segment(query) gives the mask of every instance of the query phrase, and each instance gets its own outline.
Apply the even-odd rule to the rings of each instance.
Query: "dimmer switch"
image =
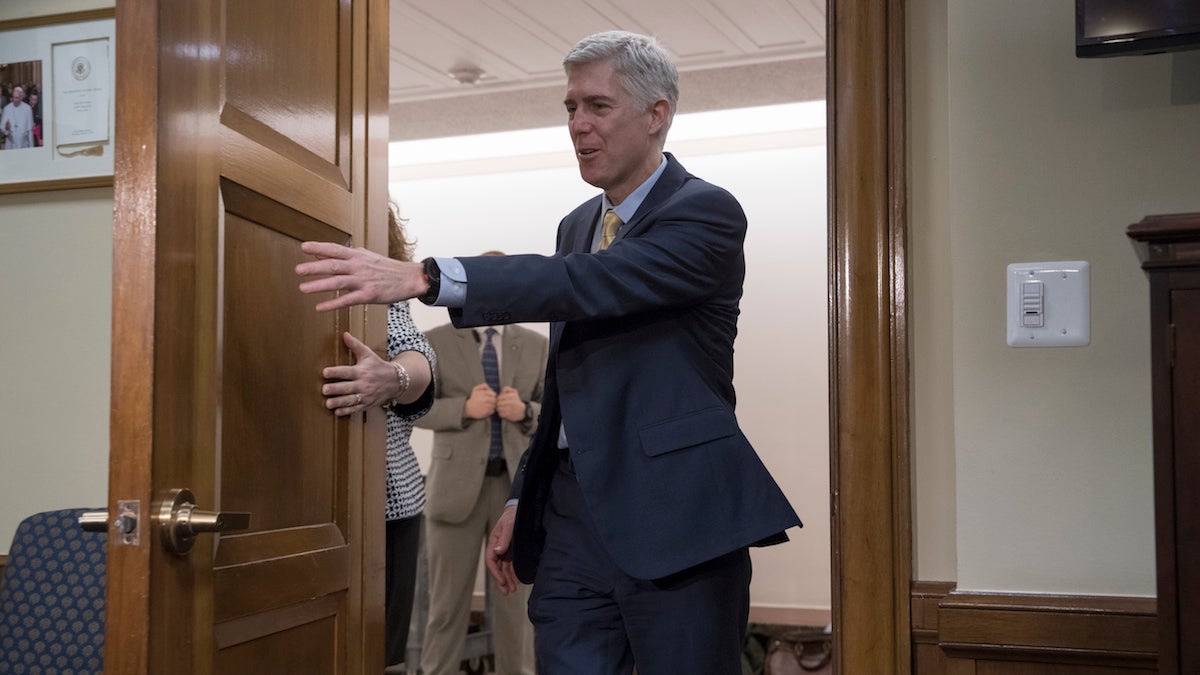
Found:
[[[1085,261],[1061,261],[1057,262],[1010,264],[1007,269],[1007,344],[1014,347],[1081,346],[1090,343],[1090,293],[1089,264]]]
[[[1022,281],[1021,286],[1021,326],[1027,328],[1037,328],[1044,326],[1043,301],[1043,281]]]

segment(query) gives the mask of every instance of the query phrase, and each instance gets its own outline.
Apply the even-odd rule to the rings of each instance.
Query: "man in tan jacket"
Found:
[[[435,400],[429,413],[417,421],[417,426],[435,431],[426,487],[427,501],[425,506],[430,610],[422,647],[421,668],[426,675],[458,673],[482,545],[505,507],[513,475],[536,427],[540,411],[548,348],[547,337],[517,325],[458,330],[448,323],[425,333],[438,357]],[[491,588],[495,616],[491,616],[496,670],[499,675],[534,675],[533,631],[527,616],[528,585],[508,597]],[[489,385],[489,375],[498,377]]]

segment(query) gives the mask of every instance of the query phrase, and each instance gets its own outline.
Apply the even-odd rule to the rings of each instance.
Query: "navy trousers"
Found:
[[[628,577],[613,561],[613,555],[600,542],[569,460],[563,458],[555,475],[543,520],[546,531],[545,545],[530,597],[528,614],[535,628],[537,668],[540,675],[625,675],[636,665],[638,675],[677,675],[681,673],[703,673],[707,675],[741,675],[741,653],[748,621],[751,566],[748,550],[744,548],[662,579],[646,580]]]

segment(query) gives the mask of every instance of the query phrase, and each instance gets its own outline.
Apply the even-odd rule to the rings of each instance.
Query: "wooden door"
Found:
[[[136,536],[109,536],[106,673],[332,674],[382,671],[383,426],[381,413],[337,420],[325,410],[319,391],[322,366],[350,361],[339,336],[347,329],[379,347],[386,338],[382,310],[316,313],[313,298],[299,294],[293,267],[304,259],[297,244],[309,238],[385,249],[387,104],[387,5],[385,0],[142,0],[116,3],[117,53],[110,515],[134,505],[139,513]],[[165,548],[163,500],[176,488],[191,489],[198,510],[252,513],[248,531],[196,536],[193,550],[179,555]]]

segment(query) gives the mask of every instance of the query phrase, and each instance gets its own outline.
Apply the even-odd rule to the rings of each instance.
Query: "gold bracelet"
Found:
[[[398,400],[407,390],[412,382],[409,374],[405,367],[400,363],[395,361],[388,361],[395,369],[399,383],[399,390],[395,397],[389,400],[384,402],[383,407],[400,405]]]

